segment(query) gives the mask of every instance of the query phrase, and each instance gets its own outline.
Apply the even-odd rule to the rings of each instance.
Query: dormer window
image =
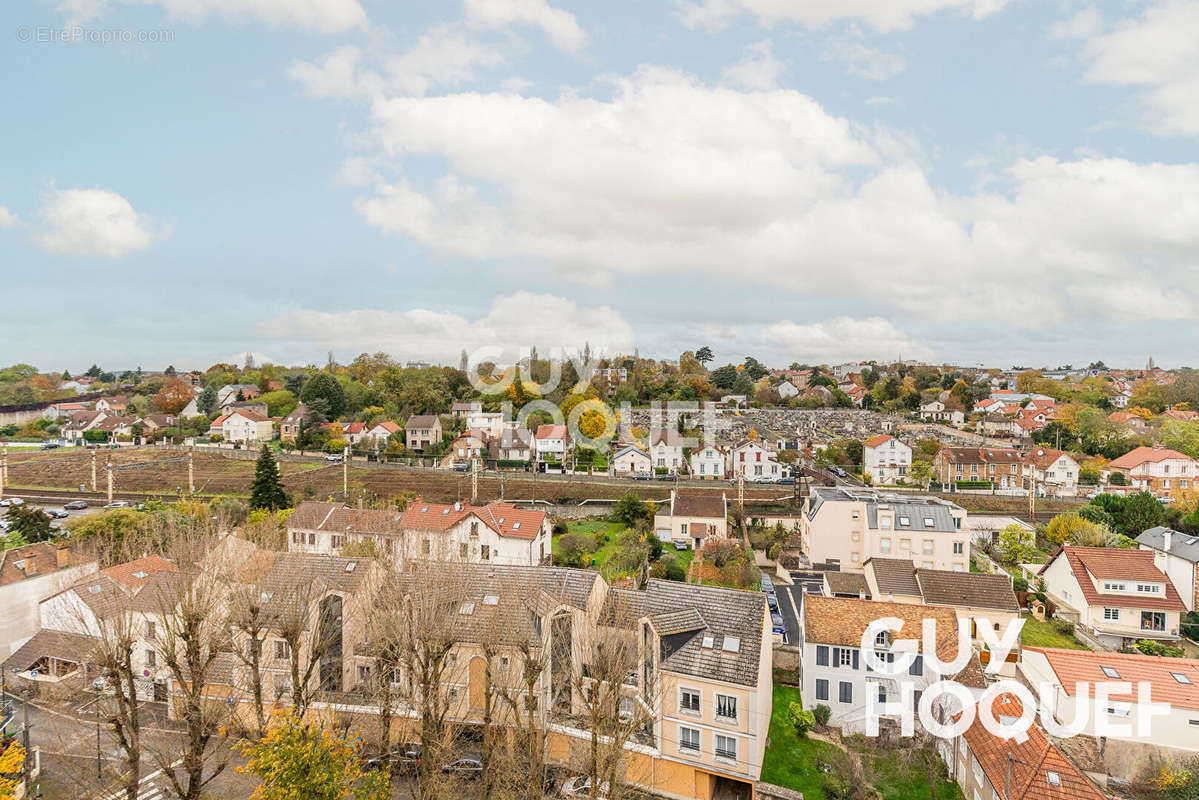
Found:
[[[910,527],[910,518],[906,516],[899,516],[899,524],[905,527]]]
[[[933,518],[926,517],[924,520],[924,524],[926,528],[933,528],[935,525]]]

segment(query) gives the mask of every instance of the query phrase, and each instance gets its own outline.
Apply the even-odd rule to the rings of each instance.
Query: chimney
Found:
[[[58,569],[63,569],[69,566],[70,558],[70,553],[68,547],[60,544],[55,547],[56,563]]]
[[[1163,537],[1163,551],[1168,552],[1170,551],[1172,534],[1173,530],[1168,528],[1164,530]]]
[[[455,512],[456,511],[460,511],[462,507],[462,505],[460,501],[456,501],[454,505]]]
[[[866,593],[864,589],[859,589],[858,598],[862,600],[866,600]]]

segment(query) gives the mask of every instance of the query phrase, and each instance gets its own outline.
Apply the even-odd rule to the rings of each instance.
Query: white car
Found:
[[[18,497],[13,497],[0,500],[0,507],[23,506],[25,501]]]
[[[562,791],[563,795],[573,798],[590,798],[591,794],[591,778],[588,776],[577,776],[569,779],[563,784]],[[607,800],[608,790],[609,787],[607,781],[601,781],[596,797],[600,800]]]
[[[107,509],[129,508],[131,504],[127,501],[114,501],[114,502],[107,504],[102,508]]]
[[[342,460],[342,454],[328,454],[323,458],[327,461],[340,463]]]

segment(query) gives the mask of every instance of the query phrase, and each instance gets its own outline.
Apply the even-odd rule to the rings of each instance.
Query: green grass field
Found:
[[[615,553],[620,536],[626,529],[626,525],[600,520],[567,520],[567,532],[589,536],[594,536],[601,533],[607,536],[607,541],[594,553],[589,556],[591,560],[589,565],[603,568]],[[688,549],[679,549],[668,543],[663,543],[663,552],[675,555],[678,564],[685,572],[695,553]],[[555,557],[560,556],[559,543],[560,537],[554,537],[552,551]]]
[[[1027,617],[1021,635],[1022,645],[1027,646],[1084,650],[1089,649],[1079,642],[1072,636],[1062,634],[1055,629],[1050,622],[1038,620],[1032,617]]]

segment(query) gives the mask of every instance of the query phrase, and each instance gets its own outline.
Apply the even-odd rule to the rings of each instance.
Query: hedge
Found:
[[[955,482],[955,487],[959,489],[992,489],[992,482],[987,480],[960,480]]]

